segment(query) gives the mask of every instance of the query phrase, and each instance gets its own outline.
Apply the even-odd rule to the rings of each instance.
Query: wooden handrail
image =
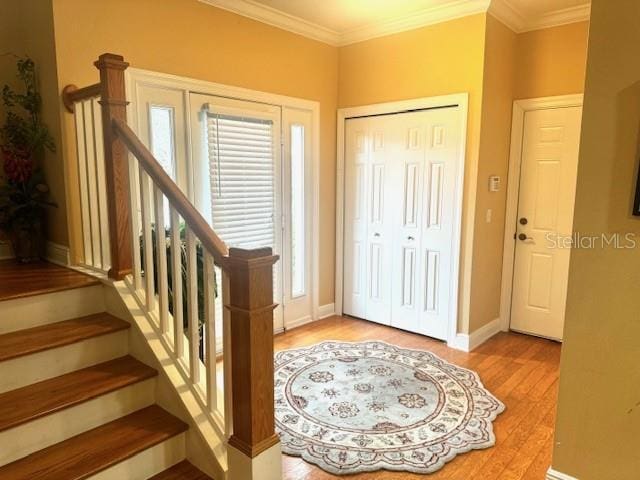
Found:
[[[112,123],[113,129],[130,151],[138,160],[141,166],[157,186],[168,199],[171,205],[182,217],[201,242],[206,250],[210,253],[221,267],[226,269],[226,258],[229,252],[228,248],[224,241],[214,232],[206,221],[193,205],[182,191],[169,176],[147,148],[139,139],[130,127],[120,119],[114,119]]]
[[[84,100],[94,97],[100,96],[101,92],[101,83],[97,83],[83,88],[78,88],[75,84],[68,85],[63,89],[62,94],[63,103],[68,112],[73,113],[75,110],[75,103]]]
[[[66,108],[72,113],[76,103],[99,96],[104,159],[104,186],[106,199],[110,255],[109,278],[117,282],[133,272],[133,283],[129,288],[137,295],[139,290],[144,296],[144,302],[138,297],[140,305],[159,329],[160,334],[167,334],[167,318],[169,314],[167,257],[161,254],[167,247],[167,239],[157,234],[154,243],[150,240],[154,222],[161,228],[164,222],[163,197],[167,198],[171,208],[171,249],[179,250],[181,240],[177,226],[178,214],[188,227],[186,260],[180,255],[172,255],[173,273],[186,266],[188,282],[184,293],[180,275],[172,276],[175,305],[187,304],[187,317],[183,319],[183,308],[173,308],[174,335],[173,355],[178,360],[186,360],[183,344],[184,319],[188,321],[189,365],[187,370],[182,361],[176,363],[188,383],[197,384],[200,366],[198,359],[200,346],[204,340],[199,337],[199,288],[197,251],[193,239],[200,240],[203,250],[205,311],[204,315],[207,385],[205,394],[193,392],[203,400],[203,413],[212,414],[211,421],[217,425],[222,417],[221,435],[231,434],[227,441],[230,477],[245,478],[249,467],[260,454],[278,444],[279,439],[275,431],[273,341],[273,312],[276,307],[273,295],[273,266],[279,259],[270,248],[246,249],[228,248],[127,123],[127,103],[124,73],[128,65],[122,56],[106,53],[94,63],[100,72],[100,83],[80,89],[72,85],[65,87],[63,97]],[[217,285],[216,295],[220,295],[225,307],[222,336],[225,354],[225,412],[221,412],[217,400],[217,373],[215,363],[216,329],[213,267],[211,259],[223,269],[222,283]],[[131,154],[135,157],[145,180],[139,193],[129,177]],[[271,462],[269,478],[281,478],[278,462]],[[154,192],[148,191],[147,176],[153,181]],[[262,478],[262,472],[254,471],[249,478]],[[142,224],[143,241],[141,246],[137,237]],[[141,212],[138,208],[138,193],[142,198]],[[98,235],[105,235],[105,229],[98,229]],[[96,233],[90,228],[91,241]]]

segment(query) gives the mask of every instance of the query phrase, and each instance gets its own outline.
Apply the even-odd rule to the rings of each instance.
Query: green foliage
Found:
[[[15,92],[6,84],[2,91],[2,98],[4,106],[8,109],[5,125],[0,128],[0,138],[3,148],[38,154],[42,153],[45,149],[54,152],[55,144],[46,126],[42,122],[40,116],[42,101],[37,85],[36,69],[33,60],[27,57],[18,59],[17,64],[18,76],[24,87],[24,93]],[[18,109],[19,113],[12,109]]]
[[[188,283],[187,260],[186,231],[186,227],[183,221],[180,225],[180,240],[181,272],[180,272],[182,288],[182,309],[184,328],[188,328]],[[205,304],[204,291],[204,283],[205,279],[204,272],[204,252],[201,244],[197,242],[196,250],[197,289],[198,309],[198,319],[200,327],[204,322],[204,308]],[[167,273],[168,283],[169,311],[173,314],[175,306],[173,286],[173,280],[174,276],[173,267],[173,255],[174,253],[169,240],[171,233],[170,229],[163,229],[166,240]],[[158,266],[157,244],[156,239],[157,229],[154,224],[152,227],[152,246],[153,264]],[[158,286],[157,269],[154,269],[154,287],[157,294],[158,292]],[[144,250],[142,246],[143,242],[140,237],[140,248],[142,263],[144,266]],[[214,277],[213,292],[217,298],[217,287]]]
[[[6,122],[0,128],[0,146],[5,180],[0,187],[0,229],[7,231],[18,229],[25,229],[42,221],[45,206],[56,206],[49,199],[49,189],[44,180],[44,176],[39,166],[39,162],[45,151],[55,152],[55,145],[46,125],[42,123],[40,116],[42,101],[38,90],[35,63],[29,58],[19,58],[17,62],[17,76],[23,84],[24,92],[20,93],[13,90],[6,84],[2,90],[2,101],[7,110]]]

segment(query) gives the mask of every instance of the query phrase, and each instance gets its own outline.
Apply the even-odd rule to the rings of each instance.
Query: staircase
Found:
[[[212,475],[218,480],[282,480],[280,441],[275,431],[273,366],[273,265],[279,260],[271,248],[243,249],[227,246],[127,124],[126,63],[122,56],[105,53],[94,64],[100,72],[100,82],[81,88],[68,84],[63,91],[63,104],[75,118],[77,163],[67,159],[70,170],[78,173],[78,193],[70,187],[67,205],[79,205],[79,211],[70,209],[69,221],[80,234],[71,244],[69,257],[73,268],[90,274],[90,283],[65,291],[32,289],[29,299],[9,290],[10,299],[2,301],[2,291],[48,278],[51,272],[26,278],[19,268],[10,282],[0,273],[0,480],[150,479],[208,479]],[[158,234],[157,226],[164,226],[164,234]]]
[[[0,302],[0,378],[0,480],[62,480],[97,479],[132,480],[152,479],[175,480],[181,479],[202,480],[211,478],[186,461],[186,435],[189,425],[156,404],[158,372],[129,354],[131,324],[100,310],[102,305],[95,303],[101,284]],[[37,307],[42,295],[47,295],[48,315],[40,316]],[[63,318],[68,309],[68,302],[73,302],[75,310],[87,314],[74,318]],[[12,318],[4,317],[10,311]]]

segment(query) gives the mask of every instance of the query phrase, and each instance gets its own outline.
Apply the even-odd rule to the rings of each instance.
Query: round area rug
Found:
[[[401,348],[379,341],[352,343],[329,341],[306,348],[278,352],[275,358],[275,382],[276,424],[284,453],[297,456],[333,474],[349,474],[382,469],[420,473],[433,473],[460,453],[490,447],[496,443],[491,423],[506,407],[483,387],[476,373],[451,364],[428,352]]]

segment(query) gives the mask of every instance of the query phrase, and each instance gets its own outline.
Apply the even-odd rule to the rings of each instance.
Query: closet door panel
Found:
[[[365,319],[367,310],[368,286],[367,262],[368,246],[367,230],[368,226],[368,213],[367,189],[369,173],[369,142],[368,119],[353,119],[346,122],[345,150],[345,183],[344,278],[343,313]]]

